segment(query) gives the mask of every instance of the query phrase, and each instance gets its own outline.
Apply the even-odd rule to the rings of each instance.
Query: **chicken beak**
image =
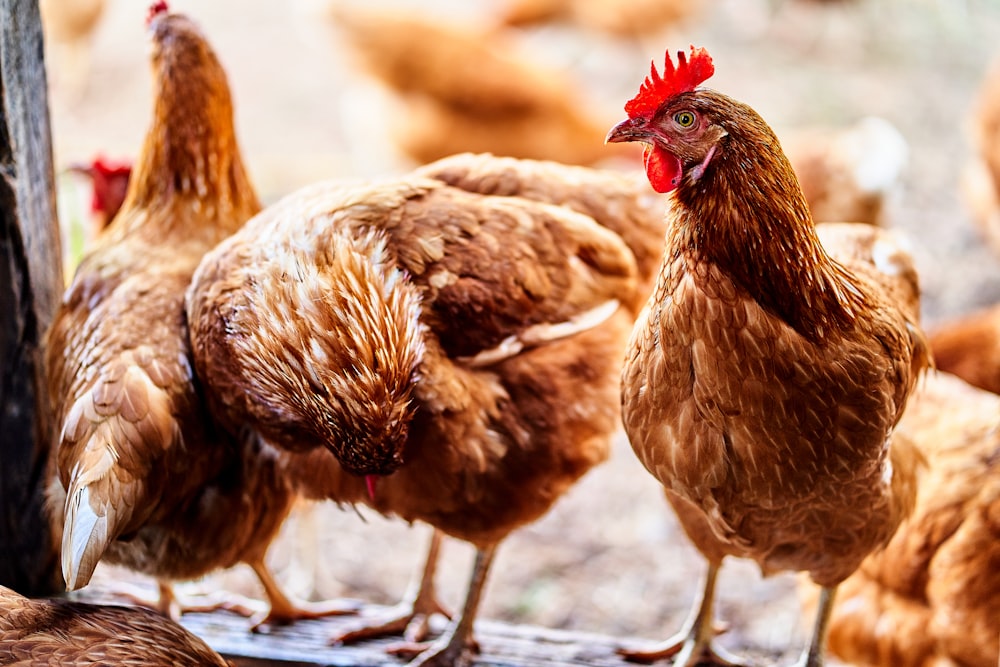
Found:
[[[651,143],[652,134],[647,125],[647,118],[641,117],[628,118],[614,126],[609,132],[605,139],[605,143],[639,142],[647,143]]]

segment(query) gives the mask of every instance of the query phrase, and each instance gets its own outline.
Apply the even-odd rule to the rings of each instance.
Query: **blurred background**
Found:
[[[407,18],[472,36],[473,43],[538,71],[538,88],[567,100],[586,116],[578,161],[610,168],[639,169],[638,158],[601,154],[604,133],[615,123],[653,60],[690,44],[707,47],[717,66],[710,86],[752,105],[785,139],[808,129],[844,128],[868,116],[879,116],[897,128],[905,143],[882,213],[882,223],[909,235],[921,274],[927,327],[1000,299],[1000,259],[977,220],[974,122],[981,84],[1000,52],[1000,0],[634,0],[578,0],[560,14],[557,0],[442,0],[358,2],[230,0],[173,0],[170,9],[190,15],[202,26],[228,72],[235,102],[237,130],[250,173],[266,204],[317,179],[385,176],[403,172],[441,151],[484,150],[473,129],[499,142],[504,132],[434,112],[418,92],[376,76],[381,64],[364,49],[388,49],[371,35],[371,24],[386,27],[383,40],[393,40],[389,26]],[[639,465],[622,436],[610,462],[589,473],[543,520],[514,534],[500,550],[481,617],[618,635],[663,638],[678,629],[697,591],[704,563],[680,533],[655,481]],[[91,183],[64,169],[99,156],[125,161],[136,153],[147,126],[151,97],[144,23],[146,3],[106,0],[91,29],[59,31],[60,0],[45,0],[51,120],[68,265],[86,243]],[[324,505],[300,507],[269,556],[290,592],[307,598],[352,597],[380,603],[394,603],[421,562],[429,531],[382,518],[370,511]],[[794,576],[761,579],[753,565],[734,561],[722,568],[718,612],[732,627],[721,643],[771,656],[798,654],[803,640]],[[448,541],[439,582],[447,602],[458,605],[473,555],[468,546]],[[475,91],[487,73],[459,56],[439,65],[450,71],[422,75],[440,81],[469,77],[458,89]],[[259,596],[252,572],[238,569],[189,585],[193,591],[223,586]],[[403,25],[410,54],[419,55],[420,26]],[[546,153],[544,138],[531,136],[539,156],[570,161],[574,156]],[[501,128],[517,127],[512,121],[496,120]],[[103,576],[123,576],[107,567]],[[862,156],[873,147],[862,140]]]

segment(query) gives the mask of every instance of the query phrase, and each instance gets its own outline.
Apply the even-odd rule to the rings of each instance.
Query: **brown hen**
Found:
[[[621,304],[637,304],[636,258],[622,238],[583,213],[513,194],[534,189],[535,199],[547,199],[536,177],[548,173],[559,199],[591,203],[593,215],[616,213],[635,224],[663,228],[634,183],[614,173],[603,176],[619,204],[598,204],[601,177],[553,165],[525,164],[482,156],[460,156],[399,180],[366,185],[320,184],[303,189],[262,212],[240,232],[207,255],[193,281],[187,303],[196,363],[216,410],[231,427],[246,422],[289,451],[289,473],[309,496],[370,505],[385,514],[421,521],[477,547],[477,560],[463,611],[419,664],[467,664],[473,647],[472,626],[485,578],[498,543],[516,528],[541,516],[578,477],[606,458],[617,420],[617,373],[633,313]],[[632,200],[622,194],[630,186],[636,194]]]
[[[585,165],[613,157],[601,144],[606,117],[597,114],[565,73],[543,67],[521,53],[507,36],[472,26],[455,25],[397,12],[339,8],[333,18],[363,66],[374,76],[402,97],[407,112],[394,115],[392,133],[403,152],[419,164],[467,151]],[[628,148],[622,154],[633,155]]]
[[[939,372],[928,377],[911,399],[896,433],[912,440],[929,464],[920,469],[916,506],[912,515],[903,523],[885,549],[868,556],[857,572],[842,583],[830,621],[829,646],[831,653],[853,665],[872,667],[922,667],[928,665],[959,665],[963,667],[995,667],[1000,659],[1000,398],[974,388],[954,376]]]
[[[31,600],[0,586],[0,665],[17,665],[21,667],[74,667],[139,664],[153,666],[205,667],[209,666],[232,667],[231,663],[225,660],[200,639],[176,623],[152,611],[140,608],[96,605],[56,599]]]
[[[663,76],[654,69],[625,109],[630,117],[611,130],[607,140],[644,142],[646,173],[657,192],[673,192],[662,269],[649,305],[637,321],[626,356],[622,380],[623,422],[638,459],[663,485],[686,533],[710,563],[703,599],[684,631],[653,651],[624,651],[632,659],[650,661],[678,653],[675,665],[728,660],[713,644],[712,609],[716,571],[728,554],[756,560],[764,572],[803,570],[824,589],[812,639],[799,664],[822,665],[826,621],[835,589],[871,551],[887,543],[912,502],[913,453],[890,438],[919,372],[927,363],[926,347],[911,307],[897,300],[902,287],[894,275],[889,285],[857,255],[865,246],[851,242],[847,256],[831,256],[821,243],[795,175],[772,130],[751,108],[715,91],[696,87],[715,71],[707,52],[692,48],[689,59],[681,51],[676,68],[668,56]]]
[[[975,154],[963,172],[961,182],[963,197],[980,232],[995,252],[1000,253],[1000,58],[998,58],[986,73],[981,83],[972,118],[971,131]]]
[[[197,26],[184,16],[167,13],[165,3],[157,3],[150,13],[154,90],[153,121],[139,155],[122,209],[79,265],[48,334],[46,356],[50,396],[61,427],[50,463],[48,502],[67,586],[71,591],[87,585],[99,560],[125,565],[161,580],[161,610],[172,610],[169,580],[195,578],[215,569],[246,561],[259,574],[272,603],[271,613],[277,618],[298,616],[274,585],[263,563],[264,552],[294,500],[293,492],[276,468],[276,456],[254,436],[231,437],[211,424],[193,374],[184,309],[184,292],[203,253],[236,230],[260,208],[240,156],[234,129],[230,93],[222,66]]]
[[[1000,304],[972,312],[940,324],[930,331],[929,340],[937,368],[956,375],[975,387],[1000,394]]]
[[[844,128],[802,129],[782,136],[782,145],[793,167],[815,222],[857,222],[879,225],[888,225],[889,199],[897,186],[908,156],[908,144],[898,129],[886,120],[878,117],[866,117]]]
[[[502,25],[522,27],[552,22],[562,22],[588,29],[610,34],[614,37],[635,39],[663,31],[689,20],[703,9],[704,3],[694,0],[635,0],[625,3],[614,0],[508,0],[501,5],[499,19]]]

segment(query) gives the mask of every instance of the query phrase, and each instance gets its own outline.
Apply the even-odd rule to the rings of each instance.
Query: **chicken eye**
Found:
[[[680,126],[684,128],[691,127],[695,121],[695,114],[689,111],[680,111],[674,115],[673,120]]]

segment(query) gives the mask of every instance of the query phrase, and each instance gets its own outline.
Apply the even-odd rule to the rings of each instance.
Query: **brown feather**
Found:
[[[219,666],[231,667],[231,663],[225,660],[200,639],[176,623],[149,609],[95,605],[56,599],[31,600],[0,586],[0,664],[22,667],[73,667],[140,664],[154,666],[181,665],[191,667]]]
[[[974,667],[993,667],[1000,658],[1000,432],[1000,401],[996,396],[976,389],[945,372],[932,373],[914,395],[899,426],[898,435],[908,438],[928,464],[920,468],[916,507],[883,550],[873,553],[842,585],[831,621],[829,644],[832,654],[852,663],[877,666],[910,667],[933,664],[959,664]]]

